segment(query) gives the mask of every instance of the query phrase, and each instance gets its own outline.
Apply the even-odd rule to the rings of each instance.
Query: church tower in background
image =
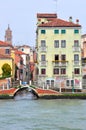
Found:
[[[10,29],[9,24],[8,27],[6,31],[5,32],[5,42],[10,43],[8,44],[12,44],[12,31]]]

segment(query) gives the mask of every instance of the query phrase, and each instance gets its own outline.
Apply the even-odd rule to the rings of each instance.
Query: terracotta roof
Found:
[[[24,52],[16,50],[15,53],[16,54],[22,55],[25,54],[26,55]]]
[[[12,59],[12,57],[0,54],[0,59]]]
[[[2,41],[0,41],[0,46],[3,47],[8,47],[9,46],[13,48],[14,47],[10,44],[6,42]]]
[[[45,13],[41,14],[43,13],[38,13],[37,16],[37,18],[57,18],[57,14],[50,14],[46,13],[48,14]]]
[[[23,45],[19,46],[16,46],[14,47],[19,49],[23,47],[24,48],[32,48],[28,45]]]
[[[82,26],[76,23],[71,22],[60,19],[56,18],[58,19],[54,19],[50,22],[45,23],[37,25],[39,26],[37,27],[80,27]]]

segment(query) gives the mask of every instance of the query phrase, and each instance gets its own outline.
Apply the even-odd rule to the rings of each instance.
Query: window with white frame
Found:
[[[61,48],[66,48],[66,40],[61,40]]]
[[[66,68],[61,68],[61,74],[66,74]]]
[[[55,31],[54,29],[54,34],[59,34],[59,30],[57,28]]]
[[[79,40],[74,40],[74,47],[79,47]]]
[[[55,74],[59,74],[59,68],[54,68],[53,71],[54,76]]]
[[[41,70],[41,74],[46,74],[46,69],[44,68],[42,69]]]
[[[64,28],[62,31],[61,29],[61,34],[65,34],[66,32],[66,30]]]
[[[46,45],[46,41],[45,40],[41,40],[41,47],[45,47]]]
[[[55,48],[59,48],[59,40],[54,40],[54,46]]]
[[[80,68],[74,68],[74,74],[80,74]]]
[[[41,34],[45,34],[46,32],[46,30],[41,30]]]
[[[46,56],[45,55],[41,55],[41,61],[46,61]]]
[[[59,55],[57,54],[55,54],[55,61],[59,60]]]
[[[5,52],[5,54],[10,54],[10,49],[6,49]]]
[[[76,54],[74,56],[74,61],[79,61],[79,56],[80,55]]]
[[[78,28],[77,30],[76,28],[74,31],[74,34],[78,34],[79,32]]]
[[[74,80],[73,79],[70,79],[66,80],[66,86],[67,86],[70,87],[68,86],[73,87],[74,85]]]
[[[61,55],[61,60],[64,61],[66,60],[66,55],[64,54]]]

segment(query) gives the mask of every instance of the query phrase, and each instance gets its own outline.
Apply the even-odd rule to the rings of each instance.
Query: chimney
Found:
[[[76,24],[79,24],[79,19],[76,19]]]
[[[72,22],[72,16],[69,17],[69,22]]]

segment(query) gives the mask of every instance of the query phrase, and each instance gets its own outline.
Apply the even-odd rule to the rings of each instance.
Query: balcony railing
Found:
[[[42,52],[46,52],[47,50],[47,46],[42,47],[41,45],[39,48],[39,50]]]
[[[40,66],[47,66],[48,61],[40,61],[39,64],[40,62]]]
[[[63,60],[61,61],[53,61],[52,60],[53,64],[54,67],[61,66],[67,66],[68,65],[68,61]]]
[[[73,46],[73,51],[76,52],[80,52],[80,46],[77,47]]]
[[[77,66],[78,64],[78,66],[81,65],[81,61],[80,60],[78,61],[73,61],[73,65]]]

